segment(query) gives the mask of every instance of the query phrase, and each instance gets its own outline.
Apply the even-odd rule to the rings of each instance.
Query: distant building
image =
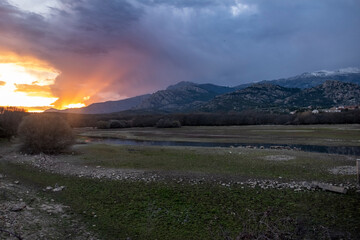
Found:
[[[341,112],[341,109],[335,108],[334,107],[329,109],[324,109],[323,112],[330,113],[336,113]]]

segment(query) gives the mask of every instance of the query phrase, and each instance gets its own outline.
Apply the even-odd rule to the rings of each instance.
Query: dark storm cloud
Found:
[[[18,9],[3,1],[0,5],[0,47],[31,54],[50,62],[62,72],[53,89],[56,94],[61,97],[65,89],[74,84],[78,86],[85,86],[94,82],[93,77],[101,78],[102,85],[94,95],[96,100],[134,95],[158,89],[182,80],[230,85],[237,85],[245,82],[289,76],[307,71],[337,68],[360,65],[359,45],[360,39],[360,14],[360,2],[356,0],[271,0],[165,0],[111,1],[93,0],[69,1],[61,1],[61,7],[52,9],[51,16],[43,16]]]

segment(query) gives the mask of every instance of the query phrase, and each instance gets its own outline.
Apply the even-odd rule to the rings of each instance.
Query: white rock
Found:
[[[64,188],[65,190],[65,186],[59,186],[61,187],[57,187],[52,190],[54,192],[58,192],[63,190]]]

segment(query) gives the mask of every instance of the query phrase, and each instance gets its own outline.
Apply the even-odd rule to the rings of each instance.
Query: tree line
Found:
[[[288,114],[270,113],[255,111],[246,111],[238,113],[228,113],[224,114],[216,113],[180,113],[176,114],[136,113],[121,113],[95,115],[60,113],[43,113],[39,115],[54,116],[62,119],[74,128],[83,127],[88,127],[105,129],[114,128],[145,127],[157,127],[161,128],[168,127],[195,126],[217,126],[240,125],[267,125],[271,124],[280,125],[295,125],[318,124],[360,124],[360,109],[349,111],[345,111],[337,113],[322,113],[314,114],[309,111],[297,113],[292,115]],[[0,138],[6,138],[10,140],[13,136],[17,135],[19,126],[26,115],[36,115],[38,114],[27,113],[23,109],[19,108],[0,107]],[[57,122],[48,122],[49,125],[54,124],[56,129]]]
[[[217,126],[240,125],[267,125],[271,124],[278,125],[297,125],[320,124],[360,124],[360,110],[355,110],[336,113],[322,113],[314,114],[310,111],[293,114],[269,113],[257,111],[246,111],[238,113],[185,113],[171,114],[139,113],[135,114],[129,113],[119,113],[99,115],[91,115],[69,114],[63,115],[72,127],[88,127],[111,128],[144,127],[160,127],[199,126]]]

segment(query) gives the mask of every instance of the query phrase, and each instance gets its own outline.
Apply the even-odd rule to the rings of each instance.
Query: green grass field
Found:
[[[185,173],[199,173],[216,174],[226,176],[236,176],[242,178],[246,178],[277,179],[281,176],[284,180],[311,181],[326,181],[336,183],[343,183],[348,182],[355,183],[356,180],[353,175],[334,175],[329,172],[330,169],[340,166],[355,166],[355,157],[351,157],[340,155],[303,152],[299,151],[255,149],[233,148],[207,148],[185,147],[150,147],[97,144],[90,144],[88,145],[78,145],[75,149],[76,154],[73,156],[63,156],[62,159],[81,165],[98,166],[114,168],[122,168],[148,170],[153,171]],[[267,159],[278,158],[284,157],[290,159],[285,161],[273,161]]]
[[[1,165],[1,171],[5,171],[8,175],[39,189],[49,185],[59,184],[67,187],[65,191],[58,193],[43,193],[45,197],[52,198],[70,206],[73,211],[82,217],[83,221],[92,229],[105,239],[235,239],[239,237],[243,239],[265,238],[292,239],[325,239],[336,238],[357,239],[360,229],[359,221],[360,205],[360,195],[353,193],[342,195],[326,192],[296,192],[289,190],[262,189],[236,186],[230,188],[207,184],[195,185],[170,183],[152,183],[82,179],[41,172],[28,167],[10,164]]]

